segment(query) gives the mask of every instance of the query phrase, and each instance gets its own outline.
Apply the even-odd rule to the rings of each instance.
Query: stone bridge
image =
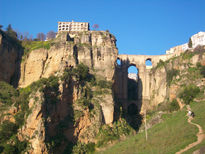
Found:
[[[128,68],[131,66],[135,66],[138,70],[138,78],[137,95],[137,99],[136,104],[139,110],[139,111],[144,108],[143,107],[144,102],[149,101],[150,99],[151,94],[150,87],[151,82],[150,75],[151,68],[156,66],[159,61],[162,60],[164,61],[172,57],[174,55],[118,55],[118,60],[120,60],[120,64],[116,64],[115,82],[119,86],[114,86],[117,87],[115,90],[117,98],[118,98],[124,103],[122,103],[125,109],[126,107],[126,110],[130,103],[133,103],[133,101],[127,101],[128,99],[128,88],[127,90],[128,84]],[[152,62],[152,66],[146,66],[146,61],[149,60]]]

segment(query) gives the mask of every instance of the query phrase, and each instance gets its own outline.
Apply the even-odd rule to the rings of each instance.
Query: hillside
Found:
[[[192,121],[193,122],[199,124],[205,131],[205,116],[204,112],[205,108],[205,68],[204,64],[205,60],[205,52],[204,47],[198,47],[193,50],[186,51],[179,56],[170,59],[166,61],[160,61],[157,66],[152,69],[153,74],[160,70],[165,69],[167,74],[167,80],[166,78],[169,93],[167,98],[165,102],[161,103],[148,112],[147,117],[148,121],[148,125],[151,125],[148,131],[148,139],[146,142],[144,127],[144,123],[141,127],[140,132],[134,136],[131,136],[122,141],[120,141],[113,146],[105,148],[107,150],[98,153],[144,153],[155,153],[159,154],[170,153],[175,153],[180,150],[184,148],[191,143],[195,142],[197,139],[196,135],[199,130],[196,126],[194,126],[187,122],[188,117],[186,116],[187,112],[185,105],[190,104],[192,110],[196,115]],[[205,152],[204,150],[205,146],[205,137],[201,143],[185,152],[186,153],[191,153],[196,150]],[[197,61],[193,59],[200,57],[201,60]],[[161,117],[160,120],[155,117]]]

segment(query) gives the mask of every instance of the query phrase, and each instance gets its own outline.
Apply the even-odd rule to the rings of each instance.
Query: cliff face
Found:
[[[63,72],[63,70],[69,66],[74,66],[77,64],[82,63],[90,67],[91,70],[101,76],[108,80],[112,80],[114,72],[114,67],[115,61],[117,57],[118,52],[115,44],[116,40],[109,32],[103,32],[92,31],[86,32],[73,33],[69,35],[66,33],[60,33],[55,41],[51,46],[49,50],[45,49],[39,49],[31,51],[25,58],[25,60],[21,65],[21,76],[19,84],[20,87],[25,87],[33,82],[38,80],[43,77],[48,77],[51,75],[56,73],[59,74]]]
[[[0,30],[0,80],[10,83],[16,86],[17,86],[19,78],[19,74],[21,57],[23,50],[19,43],[17,41],[10,37]]]
[[[19,138],[28,137],[32,147],[31,153],[45,153],[54,152],[63,153],[69,145],[76,144],[78,142],[84,143],[97,142],[96,136],[100,128],[103,124],[110,124],[113,122],[114,110],[114,103],[112,93],[112,86],[114,71],[114,67],[118,52],[116,46],[114,36],[107,32],[95,32],[71,33],[60,33],[55,40],[49,43],[49,49],[42,48],[30,51],[26,56],[24,56],[21,65],[21,75],[19,85],[19,87],[26,87],[34,82],[44,78],[48,78],[53,75],[63,79],[58,81],[57,91],[43,90],[43,93],[38,91],[31,96],[29,103],[29,108],[31,112],[26,121],[19,134]],[[88,66],[90,77],[89,81],[85,82],[77,77],[87,69],[80,67],[82,64]],[[57,99],[53,105],[50,99]],[[59,94],[54,97],[52,93]]]
[[[0,104],[2,111],[0,122],[2,123],[7,120],[17,125],[17,130],[18,142],[24,143],[25,140],[30,143],[29,153],[62,153],[68,149],[72,149],[72,145],[79,143],[97,143],[96,135],[104,124],[110,124],[113,122],[114,110],[114,103],[112,93],[112,87],[115,63],[118,53],[116,46],[116,40],[114,36],[107,32],[91,31],[90,32],[66,33],[60,33],[56,39],[46,42],[27,42],[24,46],[24,54],[21,62],[21,55],[14,44],[7,44],[6,39],[0,35],[1,44],[0,57],[0,79],[10,83],[13,78],[19,75],[21,81],[14,79],[18,84],[20,89],[19,96],[11,96],[14,101],[10,104],[11,108],[8,108],[4,101],[0,99]],[[21,120],[23,124],[18,124],[18,115],[21,115]],[[20,105],[23,101],[26,108]]]
[[[179,94],[185,85],[191,84],[196,85],[199,87],[203,85],[204,84],[202,78],[203,78],[200,74],[200,69],[198,65],[200,65],[204,66],[205,64],[205,47],[203,46],[199,46],[194,49],[190,50],[188,50],[180,55],[169,59],[169,60],[159,62],[156,67],[152,68],[150,75],[151,80],[150,81],[150,88],[152,96],[151,97],[150,103],[150,107],[155,106],[163,102],[172,101],[176,98],[178,102],[181,107],[181,102],[179,98]]]

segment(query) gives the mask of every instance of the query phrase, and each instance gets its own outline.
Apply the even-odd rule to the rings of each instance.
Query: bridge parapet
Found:
[[[123,62],[121,63],[125,62],[129,65],[136,65],[136,67],[145,66],[145,64],[146,60],[150,60],[152,63],[153,68],[155,66],[156,66],[159,61],[162,60],[164,61],[172,57],[174,55],[130,55],[120,54],[122,55],[118,55],[118,59],[119,59]]]

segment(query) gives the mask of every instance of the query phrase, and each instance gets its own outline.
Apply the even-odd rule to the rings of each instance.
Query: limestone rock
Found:
[[[6,38],[4,32],[0,31],[0,80],[13,84],[15,86],[17,86],[18,82],[20,66],[20,63],[22,52],[23,51],[21,47],[17,42],[11,38],[10,37],[10,41],[7,36]],[[11,41],[13,40],[13,42]]]
[[[74,66],[79,63],[83,63],[93,69],[98,71],[95,72],[99,75],[104,76],[104,78],[108,80],[112,80],[114,75],[114,66],[116,58],[118,53],[115,42],[116,42],[115,38],[110,33],[106,32],[91,31],[86,33],[81,32],[70,34],[71,41],[63,40],[66,37],[60,38],[60,42],[56,41],[54,46],[52,46],[49,50],[43,49],[32,50],[26,59],[21,65],[21,75],[19,85],[21,87],[25,87],[33,82],[38,80],[43,77],[47,78],[52,74],[58,73],[62,73],[66,67],[70,66]],[[65,35],[70,35],[68,34],[62,34]]]

